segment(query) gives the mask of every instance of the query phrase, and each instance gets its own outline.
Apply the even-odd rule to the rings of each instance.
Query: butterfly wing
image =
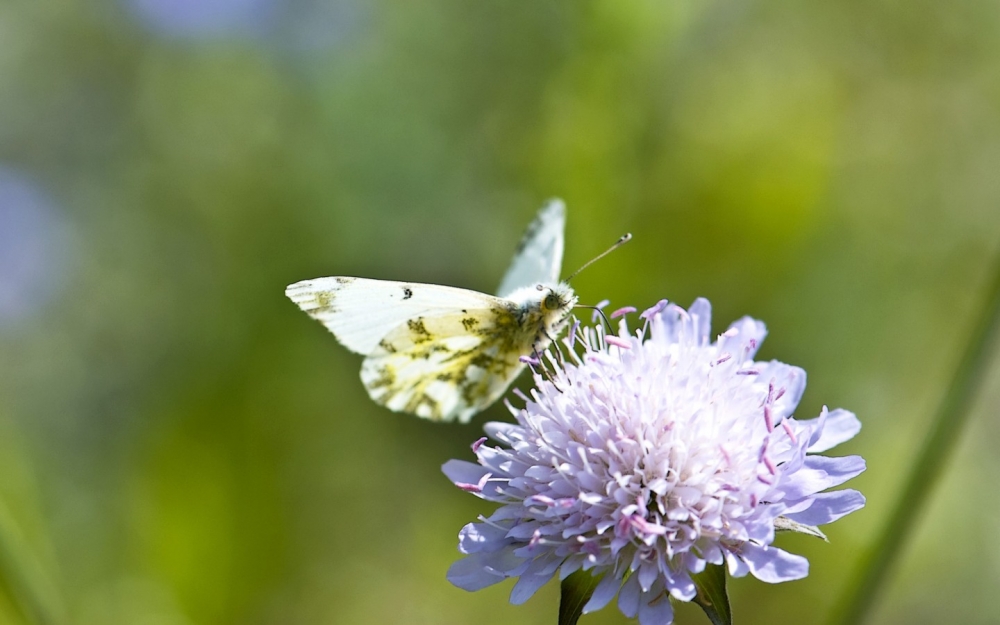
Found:
[[[319,321],[347,348],[357,353],[367,355],[373,352],[385,336],[409,320],[423,316],[438,316],[467,309],[489,309],[498,299],[494,297],[470,290],[435,285],[343,277],[327,277],[297,282],[287,287],[285,294],[310,316]]]
[[[554,284],[559,282],[564,245],[565,215],[565,203],[559,199],[552,199],[542,208],[537,216],[528,227],[518,247],[513,260],[504,277],[497,292],[500,297],[507,297],[517,289],[538,284]]]
[[[520,356],[532,353],[538,330],[522,323],[517,305],[495,297],[492,306],[436,316],[422,316],[411,319],[385,336],[362,364],[361,378],[373,400],[395,411],[402,411],[433,420],[465,422],[498,399],[523,368]]]
[[[443,421],[458,420],[464,422],[496,400],[524,367],[518,357],[532,352],[538,333],[538,322],[525,323],[524,311],[511,301],[469,290],[434,285],[339,277],[303,281],[289,286],[285,294],[311,316],[321,322],[349,349],[367,356],[362,364],[361,379],[373,400],[395,411],[408,412],[424,418]]]
[[[530,224],[495,297],[469,290],[435,285],[337,277],[301,281],[288,287],[285,294],[307,313],[325,325],[347,349],[366,355],[360,377],[373,400],[395,411],[403,411],[434,420],[458,420],[464,422],[497,400],[524,367],[519,358],[548,342],[544,329],[555,319],[563,319],[564,311],[543,311],[539,301],[519,297],[517,304],[506,297],[522,287],[558,283],[564,244],[565,204],[559,199],[551,200]]]

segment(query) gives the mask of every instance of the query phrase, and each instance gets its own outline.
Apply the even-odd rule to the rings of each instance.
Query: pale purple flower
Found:
[[[477,441],[473,448],[479,464],[452,459],[442,467],[446,475],[462,489],[501,505],[492,515],[462,528],[459,549],[467,555],[449,568],[448,580],[466,590],[477,590],[511,577],[518,578],[510,596],[513,604],[523,603],[558,572],[561,580],[581,568],[603,576],[584,612],[600,609],[617,595],[620,611],[644,625],[665,625],[674,620],[670,598],[690,602],[697,592],[691,576],[711,564],[727,564],[731,576],[751,575],[770,583],[800,579],[808,574],[808,560],[773,546],[775,526],[809,531],[863,507],[865,498],[855,490],[827,491],[864,471],[864,461],[856,456],[834,458],[817,455],[853,437],[861,428],[856,416],[845,410],[822,411],[818,418],[800,422],[791,417],[805,388],[805,371],[777,361],[755,362],[753,358],[766,333],[763,323],[745,316],[712,342],[710,338],[710,304],[699,298],[688,311],[663,301],[640,315],[644,326],[633,334],[621,318],[617,335],[606,336],[602,327],[572,329],[559,353],[551,349],[534,375],[535,387],[522,410],[512,409],[518,424],[488,423],[485,431],[500,447]]]

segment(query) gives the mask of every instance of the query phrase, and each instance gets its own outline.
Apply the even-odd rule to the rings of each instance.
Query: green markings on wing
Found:
[[[429,317],[415,317],[386,335],[362,366],[361,377],[372,398],[393,410],[407,412],[434,420],[467,419],[496,400],[525,365],[518,359],[534,350],[543,320],[539,313],[532,315],[512,305]]]

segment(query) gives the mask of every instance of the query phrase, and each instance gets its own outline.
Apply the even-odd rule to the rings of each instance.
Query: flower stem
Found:
[[[576,625],[582,614],[582,610],[591,597],[602,577],[593,575],[591,571],[578,570],[561,582],[561,596],[558,621],[559,625]]]
[[[869,613],[886,581],[887,576],[918,521],[936,482],[947,467],[947,462],[969,419],[974,400],[986,375],[1000,331],[1000,258],[998,260],[980,317],[977,321],[950,385],[938,409],[937,413],[900,496],[878,539],[861,559],[857,570],[831,623],[845,625],[859,625]]]

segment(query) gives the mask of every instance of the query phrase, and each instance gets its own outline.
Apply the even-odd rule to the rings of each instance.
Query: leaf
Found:
[[[561,595],[558,625],[576,625],[582,613],[584,607],[589,600],[603,575],[592,575],[590,571],[585,571],[581,569],[573,573],[563,580],[561,586]]]
[[[726,588],[726,568],[722,565],[708,564],[703,572],[691,576],[697,588],[697,594],[693,601],[700,606],[714,625],[732,625],[732,616]]]
[[[821,539],[829,543],[829,541],[824,533],[816,527],[803,524],[794,521],[782,516],[774,518],[774,527],[776,531],[790,531],[810,535]]]

